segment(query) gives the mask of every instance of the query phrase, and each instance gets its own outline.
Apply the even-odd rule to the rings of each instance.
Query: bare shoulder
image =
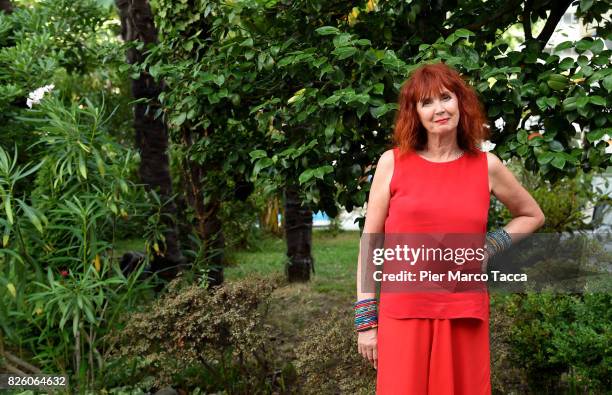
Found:
[[[394,158],[393,149],[391,149],[384,152],[379,159],[378,164],[379,167],[383,167],[386,168],[390,167],[392,168],[394,164]]]
[[[486,152],[487,157],[488,171],[490,175],[494,175],[499,174],[499,171],[503,169],[505,166],[499,158],[494,154],[490,152]]]
[[[393,173],[394,169],[394,157],[393,150],[387,150],[382,154],[377,163],[375,172],[374,177],[374,184],[378,184],[383,181],[388,184]]]

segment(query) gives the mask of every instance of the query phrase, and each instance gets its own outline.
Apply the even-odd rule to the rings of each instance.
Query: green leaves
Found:
[[[287,104],[290,104],[297,103],[303,100],[303,96],[307,89],[303,88],[294,93],[294,95],[288,99]]]
[[[340,31],[338,28],[330,26],[326,26],[315,29],[316,33],[323,36],[330,35],[336,35],[340,33]]]
[[[554,50],[555,52],[559,52],[573,47],[574,45],[575,44],[571,41],[564,41],[557,45]]]
[[[378,119],[379,118],[388,112],[393,110],[397,110],[399,106],[395,103],[386,103],[381,106],[377,107],[370,107],[370,112],[374,118]]]
[[[9,225],[13,225],[14,223],[14,218],[13,211],[11,205],[11,201],[10,196],[6,196],[8,197],[4,197],[4,199],[3,204]]]
[[[589,50],[594,51],[592,52],[596,54],[602,51],[604,46],[602,41],[598,39],[594,40],[590,38],[585,38],[575,43],[575,48],[576,52],[581,53]]]
[[[593,4],[594,0],[580,0],[579,5],[580,11],[584,13],[585,12],[586,12],[590,9]]]
[[[562,104],[563,110],[567,112],[571,111],[575,111],[577,107],[577,97],[572,96],[565,99]]]
[[[336,55],[338,60],[342,60],[350,57],[357,53],[358,49],[354,47],[348,46],[344,46],[346,47],[340,47],[335,49],[332,53]]]
[[[266,151],[262,150],[253,150],[255,151],[251,151],[249,154],[252,160],[268,157]]]
[[[573,67],[574,67],[575,63],[574,59],[569,57],[566,57],[560,62],[558,68],[561,70],[568,70]]]
[[[254,166],[253,171],[253,176],[257,177],[257,176],[261,170],[266,168],[272,165],[273,163],[272,159],[265,157],[257,161]]]
[[[324,176],[329,173],[333,172],[333,168],[330,164],[313,169],[307,169],[301,173],[298,180],[300,184],[304,184],[314,178],[323,180]]]
[[[47,218],[39,211],[28,205],[21,199],[16,199],[20,207],[26,215],[30,221],[41,234],[43,233],[43,222],[47,225],[48,221]]]
[[[551,151],[558,152],[562,152],[564,151],[564,147],[563,146],[559,141],[554,140],[549,143],[549,147]]]
[[[562,156],[561,155],[557,155],[552,159],[551,164],[552,166],[558,169],[562,170],[564,167],[566,163],[566,159]]]
[[[550,74],[547,80],[547,83],[550,88],[554,90],[560,91],[566,89],[568,85],[568,80],[566,76],[559,74]]]
[[[594,96],[589,96],[589,102],[595,105],[599,106],[603,106],[605,107],[607,103],[605,98],[602,97],[597,95],[592,95]]]
[[[466,29],[461,28],[456,30],[452,33],[445,39],[445,43],[449,45],[450,45],[454,44],[457,40],[463,38],[467,38],[475,35],[474,33]]]
[[[605,134],[612,135],[612,128],[602,128],[600,129],[596,129],[591,131],[586,134],[587,140],[592,143],[602,138]]]
[[[171,124],[177,127],[179,127],[185,122],[187,115],[185,112],[182,112],[180,113],[171,119]]]
[[[603,79],[603,85],[607,92],[612,92],[612,74],[608,75]]]

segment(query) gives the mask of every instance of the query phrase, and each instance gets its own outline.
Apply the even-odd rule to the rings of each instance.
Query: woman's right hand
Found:
[[[366,331],[358,332],[358,349],[360,354],[371,363],[375,370],[377,367],[377,363],[378,359],[377,352],[377,327],[370,329]]]

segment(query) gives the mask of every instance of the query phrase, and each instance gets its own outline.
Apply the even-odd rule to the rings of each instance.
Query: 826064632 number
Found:
[[[49,375],[41,374],[20,376],[8,374],[0,374],[0,389],[34,388],[63,387],[68,387],[68,380],[67,376],[57,375]]]

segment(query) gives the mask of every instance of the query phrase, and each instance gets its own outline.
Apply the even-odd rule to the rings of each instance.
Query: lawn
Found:
[[[355,280],[359,242],[359,231],[347,231],[336,234],[323,230],[315,230],[313,234],[312,251],[315,262],[315,273],[308,284],[292,284],[288,287],[306,288],[317,293],[331,294],[337,297],[349,298],[355,296]],[[230,254],[231,265],[225,269],[226,279],[230,281],[252,274],[265,275],[284,272],[286,245],[283,239],[268,237],[262,239],[255,251],[241,251]]]
[[[323,317],[333,309],[344,308],[350,309],[355,297],[355,281],[360,234],[356,231],[345,231],[334,233],[324,230],[313,230],[312,251],[315,262],[315,272],[308,283],[285,283],[273,293],[269,309],[269,323],[279,331],[278,335],[284,338],[299,341],[296,337],[315,319]],[[262,276],[284,275],[284,270],[286,259],[286,244],[284,239],[271,236],[262,236],[259,242],[250,250],[232,251],[229,247],[226,251],[228,264],[224,270],[225,280],[229,282],[253,275]],[[132,240],[124,240],[116,244],[117,256],[128,250],[142,251],[145,243],[140,238]],[[292,340],[286,346],[289,353],[295,344]]]

